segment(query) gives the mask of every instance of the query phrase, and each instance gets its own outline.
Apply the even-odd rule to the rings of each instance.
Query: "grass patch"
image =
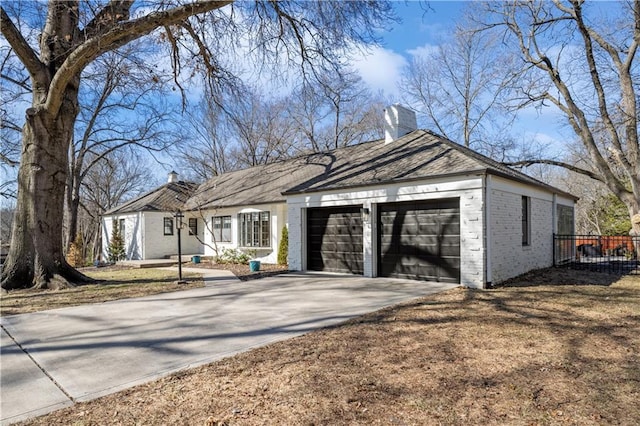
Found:
[[[565,425],[640,424],[640,415],[640,287],[640,276],[631,276],[613,280],[607,285],[538,285],[554,281],[543,274],[512,286],[484,291],[459,288],[359,317],[343,324],[270,345],[89,402],[81,403],[26,423],[40,425],[69,424],[84,425],[101,424],[298,425],[373,425],[453,424],[476,425]],[[572,275],[580,283],[589,276]]]
[[[2,316],[33,312],[92,303],[99,303],[119,299],[138,297],[193,288],[203,287],[204,283],[198,274],[184,274],[188,284],[176,284],[177,277],[175,271],[150,268],[146,269],[130,268],[93,268],[82,272],[91,277],[101,281],[95,284],[89,284],[61,290],[15,290],[0,296],[0,312]]]

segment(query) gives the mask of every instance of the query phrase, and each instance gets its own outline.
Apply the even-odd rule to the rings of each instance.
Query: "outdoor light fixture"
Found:
[[[181,241],[181,230],[183,226],[183,222],[184,214],[178,209],[174,215],[176,222],[177,235],[178,249],[178,267],[179,277],[178,284],[186,284],[186,280],[183,280],[182,273],[182,264]]]

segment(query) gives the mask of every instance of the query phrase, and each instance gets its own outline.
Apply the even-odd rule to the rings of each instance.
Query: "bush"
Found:
[[[245,252],[241,251],[242,250],[232,248],[230,249],[224,248],[222,252],[216,259],[216,263],[227,264],[248,264],[249,262],[256,254],[255,250],[249,250]]]
[[[114,223],[112,231],[111,240],[108,249],[108,258],[110,262],[116,262],[125,259],[126,255],[123,236],[121,235],[118,224]]]
[[[285,225],[282,229],[281,237],[278,250],[277,263],[280,265],[286,265],[288,262],[288,229]]]

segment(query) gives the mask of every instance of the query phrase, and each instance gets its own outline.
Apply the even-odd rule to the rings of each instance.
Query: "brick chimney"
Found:
[[[178,173],[174,171],[170,171],[172,172],[168,173],[168,178],[167,182],[170,183],[178,182]]]
[[[417,129],[417,121],[415,112],[399,104],[395,104],[385,108],[385,143],[389,143]]]

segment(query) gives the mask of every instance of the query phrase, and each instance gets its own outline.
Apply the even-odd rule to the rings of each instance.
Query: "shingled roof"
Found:
[[[184,207],[184,203],[188,200],[197,187],[197,184],[192,182],[178,181],[167,183],[149,192],[105,212],[103,215],[110,215],[143,211],[174,212]]]
[[[493,174],[549,190],[575,199],[576,197],[513,169],[431,132],[423,130],[416,130],[388,144],[381,140],[373,141],[322,153],[315,153],[287,160],[227,173],[214,178],[201,185],[187,202],[184,209],[189,210],[284,202],[286,195],[413,181],[439,177],[474,174]]]
[[[390,143],[379,141],[365,143],[327,153],[309,156],[306,179],[288,189],[284,194],[291,194],[402,182],[440,177],[473,174],[493,174],[536,186],[557,193],[575,197],[536,179],[434,133],[424,130],[416,130]]]

